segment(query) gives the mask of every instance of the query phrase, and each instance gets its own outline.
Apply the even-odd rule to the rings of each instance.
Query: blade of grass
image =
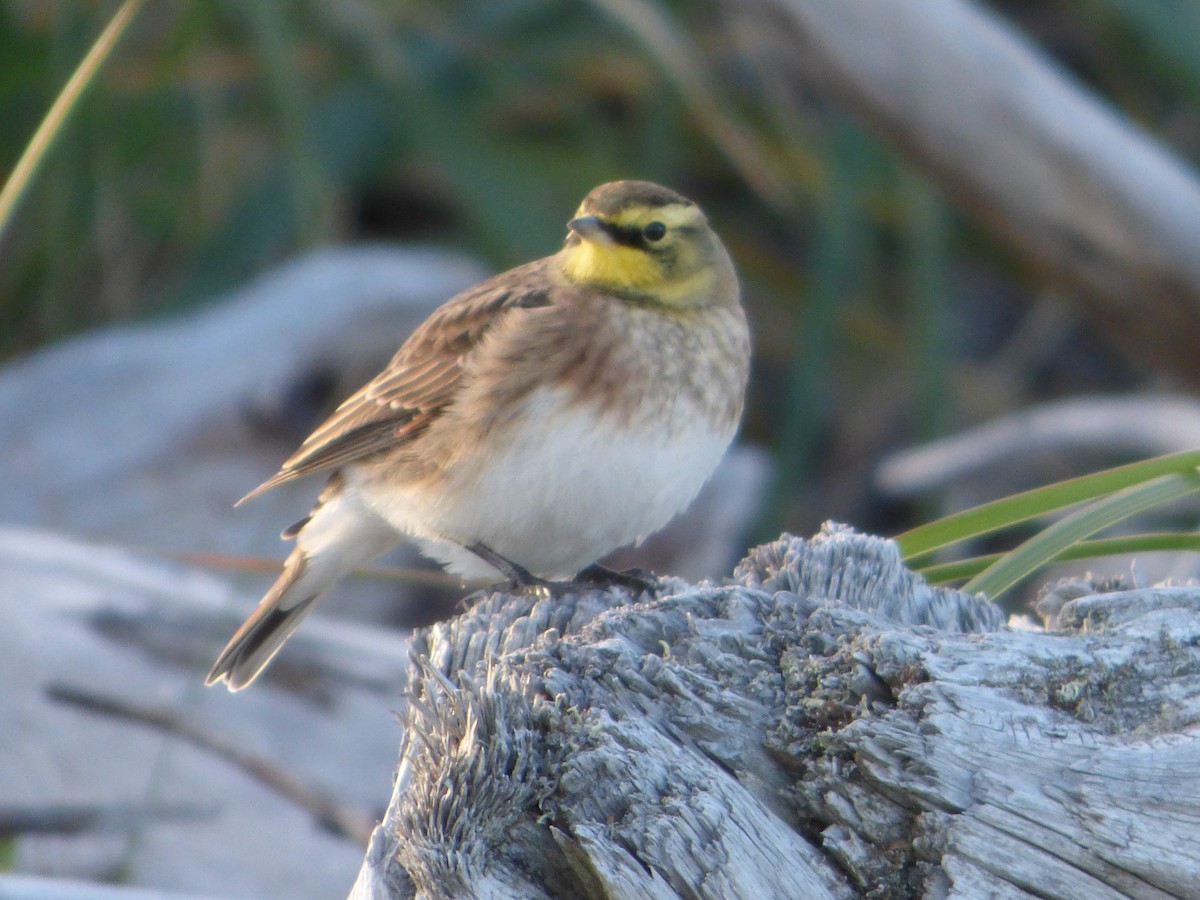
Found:
[[[1200,490],[1200,473],[1194,470],[1167,475],[1123,489],[1092,503],[1051,525],[1010,552],[962,587],[968,593],[981,593],[994,598],[1072,545],[1105,528],[1142,511]]]
[[[1128,554],[1141,554],[1153,552],[1200,552],[1200,533],[1158,532],[1082,541],[1073,544],[1055,557],[1051,562],[1065,562]],[[991,553],[943,563],[936,563],[913,568],[931,584],[940,585],[971,578],[983,571],[1002,557],[1004,553]]]
[[[0,237],[2,237],[18,205],[66,120],[102,65],[124,33],[145,0],[125,0],[118,9],[63,88],[38,127],[13,169],[8,180],[0,191]]]
[[[994,501],[945,517],[903,533],[894,538],[906,560],[959,541],[1005,528],[1054,511],[1168,474],[1193,470],[1200,465],[1200,449],[1162,456],[1055,483]]]

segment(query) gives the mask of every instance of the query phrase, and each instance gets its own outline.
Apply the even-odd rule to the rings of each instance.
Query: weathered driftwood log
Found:
[[[1073,294],[1129,358],[1145,363],[1149,346],[1156,366],[1195,386],[1200,375],[1195,363],[1200,327],[1200,258],[1194,238],[1200,229],[1200,182],[1185,163],[1098,98],[981,4],[958,0],[731,0],[723,5],[744,46],[775,79],[787,78],[828,95],[921,165],[964,208],[1052,278],[1077,289]]]
[[[385,821],[376,829],[352,897],[810,898],[821,897],[1200,897],[1200,588],[1161,588],[1073,597],[1068,587],[1053,596],[1050,632],[1006,630],[1000,610],[979,598],[929,587],[901,566],[894,544],[831,527],[810,541],[787,537],[752,552],[725,587],[665,582],[655,598],[633,603],[615,593],[596,592],[556,599],[489,595],[462,616],[417,636],[397,781]]]
[[[385,802],[384,786],[394,765],[398,728],[388,715],[406,667],[408,636],[386,628],[315,616],[274,671],[255,691],[235,695],[200,687],[213,654],[256,599],[227,576],[49,532],[0,525],[0,848],[0,900],[115,900],[124,889],[131,900],[234,897],[323,900],[346,892],[362,857],[362,848],[324,825],[357,819],[373,826]],[[18,815],[22,810],[44,812],[42,825]],[[83,880],[111,882],[117,872],[121,884],[85,888]]]
[[[1059,478],[1064,457],[1079,465],[1079,457],[1097,457],[1111,463],[1200,448],[1200,400],[1182,396],[1146,394],[1140,395],[1093,395],[1052,401],[1022,409],[924,445],[901,450],[885,457],[876,471],[875,484],[890,497],[908,497],[943,489],[954,483],[987,481],[988,477],[1013,478],[1013,467],[1026,482],[1004,486],[1012,491],[1051,481],[1053,473],[1030,473],[1039,454],[1057,458]],[[995,498],[1006,492],[987,482],[981,488]],[[1011,466],[1013,459],[1022,459],[1023,465]]]

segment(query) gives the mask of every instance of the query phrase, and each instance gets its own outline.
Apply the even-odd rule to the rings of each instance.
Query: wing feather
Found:
[[[273,487],[309,473],[325,470],[396,448],[420,434],[452,401],[466,363],[488,330],[514,310],[550,306],[553,300],[546,274],[548,260],[540,260],[499,275],[455,297],[439,308],[407,339],[383,371],[344,402],[302,444],[274,476],[241,499],[239,503]]]

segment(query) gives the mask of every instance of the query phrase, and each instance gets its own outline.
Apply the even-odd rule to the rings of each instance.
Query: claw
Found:
[[[578,584],[585,584],[593,586],[617,586],[636,594],[647,592],[653,593],[658,584],[658,578],[653,573],[643,569],[634,568],[619,572],[596,563],[589,566],[579,572],[572,581]]]
[[[653,593],[659,581],[653,573],[640,569],[631,569],[619,572],[598,564],[589,565],[578,573],[574,578],[562,581],[550,581],[534,575],[522,566],[503,556],[480,541],[465,548],[499,571],[507,580],[498,584],[494,589],[510,593],[527,592],[549,597],[555,597],[583,589],[611,587],[619,587],[635,595],[645,592]]]

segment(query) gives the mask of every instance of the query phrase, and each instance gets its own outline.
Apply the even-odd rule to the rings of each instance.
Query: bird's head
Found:
[[[710,304],[722,297],[736,296],[736,279],[728,255],[698,205],[669,189],[645,181],[620,181],[601,185],[589,193],[568,225],[570,231],[560,255],[563,274],[573,283],[600,289],[626,298],[681,308]]]

